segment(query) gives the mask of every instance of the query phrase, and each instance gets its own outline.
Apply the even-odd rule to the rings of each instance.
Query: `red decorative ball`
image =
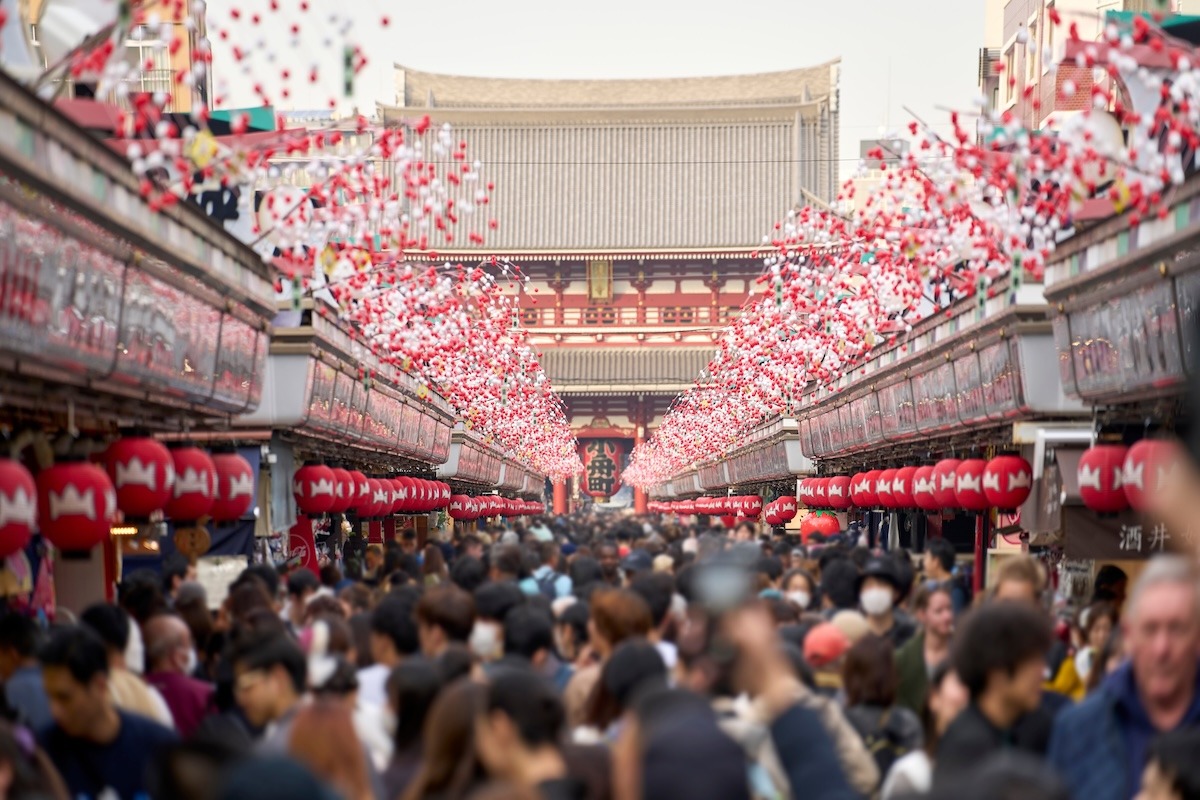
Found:
[[[213,460],[207,452],[195,447],[181,447],[171,450],[175,478],[172,498],[167,503],[164,511],[167,518],[177,522],[186,522],[198,520],[209,513],[216,497],[217,472]]]
[[[175,480],[174,464],[171,451],[159,441],[148,437],[126,437],[115,441],[109,446],[104,458],[106,469],[116,490],[118,507],[128,518],[145,519],[156,512],[163,510],[171,498]]]
[[[876,480],[876,489],[877,503],[887,509],[893,509],[897,508],[896,502],[893,491],[896,469],[885,469],[880,472]]]
[[[332,469],[322,464],[306,464],[297,470],[293,478],[293,492],[297,506],[302,514],[309,516],[327,513],[334,507],[336,499],[335,490],[336,484]]]
[[[1083,453],[1078,464],[1078,481],[1080,497],[1088,508],[1099,513],[1115,514],[1128,508],[1129,502],[1124,489],[1123,469],[1128,452],[1128,448],[1118,444],[1100,444],[1090,448]]]
[[[906,466],[897,469],[893,477],[892,488],[893,498],[897,508],[907,509],[917,507],[913,494],[913,481],[917,468],[912,466]]]
[[[1166,478],[1178,463],[1182,455],[1179,443],[1173,440],[1142,439],[1129,448],[1122,468],[1122,485],[1130,506],[1138,511],[1147,511],[1152,503],[1153,496],[1164,488]]]
[[[39,523],[42,535],[60,550],[89,550],[109,537],[110,529],[118,511],[115,488],[106,472],[96,465],[82,462],[64,462],[38,472],[36,479]]]
[[[212,456],[216,477],[216,488],[215,497],[209,513],[214,522],[224,522],[238,520],[246,514],[254,504],[254,476],[253,469],[248,461],[237,453],[217,453]]]
[[[935,480],[933,466],[921,466],[916,469],[912,480],[913,492],[913,500],[918,508],[928,511],[935,511],[939,509],[940,505],[934,493]]]
[[[989,505],[1006,512],[1016,511],[1026,500],[1032,491],[1032,466],[1020,455],[1007,454],[998,456],[987,463],[983,476],[983,489]]]
[[[989,502],[983,490],[982,482],[987,463],[981,459],[966,459],[961,462],[956,470],[956,478],[955,495],[957,506],[965,510],[978,512],[986,510],[989,506]]]
[[[832,509],[839,510],[848,510],[853,504],[851,489],[852,479],[848,476],[834,476],[829,479],[826,488],[827,501]]]
[[[33,476],[20,462],[8,459],[0,459],[0,558],[6,558],[21,550],[28,544],[37,525],[38,492]]]
[[[957,479],[957,470],[962,461],[951,458],[940,461],[934,466],[932,478],[933,484],[932,491],[938,508],[952,509],[959,507],[956,495]]]

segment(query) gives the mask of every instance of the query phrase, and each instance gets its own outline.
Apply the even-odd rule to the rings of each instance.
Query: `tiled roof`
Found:
[[[472,77],[425,72],[396,64],[397,102],[406,107],[536,108],[541,107],[639,107],[738,105],[806,102],[830,94],[832,70],[839,64],[837,60],[809,67],[766,73],[687,78],[608,80],[580,79],[521,79]]]
[[[653,386],[663,391],[675,391],[692,384],[714,355],[714,349],[689,346],[674,348],[653,347],[639,348],[581,348],[564,347],[543,350],[539,361],[556,391],[568,392],[585,387],[595,391],[615,390],[628,390],[635,387],[643,387],[642,391],[654,391]]]

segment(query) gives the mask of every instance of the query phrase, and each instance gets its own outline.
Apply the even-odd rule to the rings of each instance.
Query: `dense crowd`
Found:
[[[0,618],[0,671],[7,722],[0,727],[0,800],[235,800],[242,798],[375,800],[745,798],[1071,798],[1075,800],[1200,800],[1200,592],[1193,563],[1180,555],[1154,558],[1132,582],[1114,566],[1097,572],[1092,601],[1079,610],[1057,604],[1040,562],[1014,555],[1001,563],[986,595],[973,596],[948,541],[932,539],[921,554],[871,550],[849,533],[803,547],[794,538],[747,523],[730,530],[660,524],[652,519],[581,517],[466,531],[420,546],[411,531],[384,546],[346,547],[347,558],[314,572],[255,564],[234,580],[216,613],[187,563],[168,559],[162,573],[132,573],[121,583],[117,604],[98,604],[50,626],[11,610]]]

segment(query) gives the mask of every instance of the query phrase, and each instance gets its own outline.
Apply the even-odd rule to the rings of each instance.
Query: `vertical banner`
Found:
[[[287,564],[289,569],[306,568],[315,574],[319,576],[319,568],[313,530],[313,523],[311,519],[305,516],[300,516],[289,531]]]
[[[621,486],[621,464],[624,456],[625,444],[621,440],[601,439],[589,439],[580,445],[580,456],[584,466],[583,492],[600,501],[606,501],[618,492]]]

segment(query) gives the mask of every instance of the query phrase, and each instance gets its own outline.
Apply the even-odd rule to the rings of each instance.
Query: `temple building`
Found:
[[[426,114],[452,126],[455,139],[466,143],[470,159],[480,159],[493,189],[486,213],[497,221],[481,245],[445,241],[428,259],[479,263],[496,257],[520,266],[530,278],[521,301],[521,322],[532,331],[546,372],[565,403],[581,447],[585,476],[554,498],[561,511],[570,499],[644,507],[645,497],[622,486],[619,473],[633,447],[653,431],[678,393],[692,384],[711,357],[720,329],[739,313],[762,270],[758,250],[790,208],[833,200],[838,188],[839,156],[838,61],[773,73],[697,78],[618,80],[541,80],[478,78],[427,73],[396,65],[396,104],[380,107],[385,124],[409,126]]]

